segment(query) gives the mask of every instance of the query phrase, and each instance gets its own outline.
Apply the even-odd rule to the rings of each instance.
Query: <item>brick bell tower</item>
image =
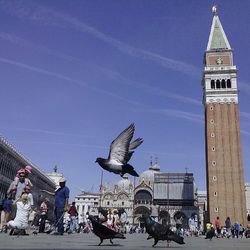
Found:
[[[204,54],[204,67],[202,84],[203,86],[203,102],[205,110],[205,135],[206,157],[207,192],[208,204],[208,219],[213,223],[218,215],[220,218],[223,225],[225,220],[229,216],[232,223],[238,222],[246,226],[246,203],[244,181],[244,175],[242,157],[242,152],[240,134],[238,99],[237,76],[237,71],[236,67],[233,63],[233,51],[229,43],[219,19],[215,5],[212,10],[214,14],[208,42],[207,48]]]

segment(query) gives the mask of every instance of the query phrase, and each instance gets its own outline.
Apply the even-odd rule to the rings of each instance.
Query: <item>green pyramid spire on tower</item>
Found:
[[[213,10],[214,16],[210,32],[209,41],[207,46],[207,50],[228,49],[231,49],[231,47],[226,36],[222,26],[219,19],[216,7],[214,5]]]

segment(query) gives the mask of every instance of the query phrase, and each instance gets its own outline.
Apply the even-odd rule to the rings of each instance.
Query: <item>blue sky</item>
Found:
[[[249,46],[250,42],[250,1],[224,0],[219,1],[181,0],[78,0],[70,1],[62,0],[24,1],[0,0],[0,42],[1,106],[0,133],[24,155],[45,172],[51,172],[54,166],[67,177],[72,199],[82,189],[86,191],[97,191],[100,181],[101,169],[95,162],[96,157],[106,157],[112,140],[133,121],[136,126],[135,137],[142,137],[145,141],[136,151],[130,162],[140,174],[149,167],[150,157],[157,158],[162,172],[185,172],[185,168],[194,173],[195,180],[200,190],[205,190],[204,109],[202,103],[202,86],[203,56],[207,45],[212,19],[211,7],[215,3],[218,7],[219,17],[234,53],[234,63],[238,69],[238,85],[240,92],[239,99],[245,180],[250,182],[250,116],[249,107],[250,89],[249,76],[250,54]],[[121,178],[105,171],[104,182],[116,182]]]

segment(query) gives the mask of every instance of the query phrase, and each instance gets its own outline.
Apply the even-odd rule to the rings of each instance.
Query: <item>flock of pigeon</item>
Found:
[[[138,138],[132,142],[131,141],[133,137],[136,125],[132,124],[120,133],[116,139],[111,142],[110,148],[109,155],[107,159],[102,158],[98,157],[96,161],[103,169],[113,173],[118,174],[122,177],[127,173],[133,176],[139,176],[132,165],[128,164],[134,152],[133,150],[143,143],[142,138]],[[149,235],[148,239],[154,238],[154,242],[153,247],[157,244],[159,240],[167,240],[167,242],[173,241],[179,244],[184,244],[183,237],[179,236],[172,231],[169,226],[165,226],[161,224],[156,222],[148,215],[144,214],[141,218],[145,225],[146,231]],[[116,238],[125,239],[124,235],[109,228],[105,226],[95,217],[90,215],[89,218],[92,224],[94,234],[100,238],[99,246],[102,244],[104,239],[109,239],[113,245],[112,239]]]
[[[145,214],[146,215],[142,215],[141,219],[145,224],[146,231],[149,235],[147,239],[148,240],[153,238],[154,239],[154,243],[151,247],[155,247],[159,240],[160,241],[167,241],[169,247],[169,241],[173,241],[179,244],[185,244],[182,236],[180,236],[174,233],[170,228],[170,226],[165,226],[159,223],[154,221],[149,215]],[[93,232],[98,238],[99,236],[100,240],[99,247],[103,242],[103,240],[108,239],[109,239],[111,244],[113,244],[113,239],[117,238],[121,239],[125,239],[126,237],[121,233],[115,231],[103,225],[102,224],[96,217],[90,215],[88,219],[92,222]]]

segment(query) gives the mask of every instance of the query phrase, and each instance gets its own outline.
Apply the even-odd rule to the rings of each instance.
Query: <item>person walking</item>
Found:
[[[84,227],[84,214],[82,213],[83,214],[79,214],[78,217],[78,229],[77,231],[79,234]]]
[[[64,220],[64,212],[66,212],[69,210],[68,206],[68,202],[70,190],[69,189],[66,185],[66,180],[63,176],[59,181],[59,186],[60,186],[55,192],[51,192],[46,190],[39,190],[55,196],[55,208],[54,212],[56,221],[55,224],[57,228],[57,232],[52,233],[55,235],[63,235],[64,231],[63,218]]]
[[[182,221],[182,217],[178,217],[176,220],[176,233],[177,235],[181,235]]]
[[[48,198],[44,198],[44,199],[40,206],[40,218],[39,229],[39,233],[44,233],[46,220],[47,218],[48,208],[47,204],[48,202]]]
[[[242,224],[239,224],[239,235],[241,238],[242,240],[244,233],[245,230]]]
[[[196,230],[196,225],[195,220],[193,216],[191,216],[188,221],[189,228],[191,236],[194,236],[196,234],[197,228]]]
[[[72,233],[77,232],[78,228],[77,218],[78,214],[75,204],[75,202],[72,202],[72,204],[68,212],[70,216],[70,228],[68,233]]]
[[[106,224],[109,229],[112,229],[113,227],[113,218],[110,212],[107,217],[107,219]]]
[[[221,222],[219,216],[218,216],[215,221],[215,226],[217,234],[217,238],[221,237]]]
[[[225,223],[227,234],[227,238],[231,238],[231,234],[232,236],[231,231],[231,222],[230,217],[227,217]]]
[[[61,178],[59,181],[60,188],[56,190],[55,195],[55,212],[57,228],[57,232],[59,235],[63,235],[64,231],[63,220],[64,212],[67,212],[68,210],[68,202],[70,190],[69,189],[66,185],[66,180],[65,178]]]
[[[85,212],[87,213],[84,215],[84,227],[82,231],[84,233],[89,233],[91,230],[91,223],[89,223],[89,218],[88,220],[89,216],[89,212]]]
[[[239,238],[239,223],[237,222],[235,222],[234,227],[234,234],[236,238]]]
[[[2,232],[6,232],[7,234],[7,222],[10,220],[12,208],[12,201],[11,196],[6,194],[5,197],[6,198],[2,200],[2,207],[1,216],[0,221],[1,219],[0,227],[0,231]]]

